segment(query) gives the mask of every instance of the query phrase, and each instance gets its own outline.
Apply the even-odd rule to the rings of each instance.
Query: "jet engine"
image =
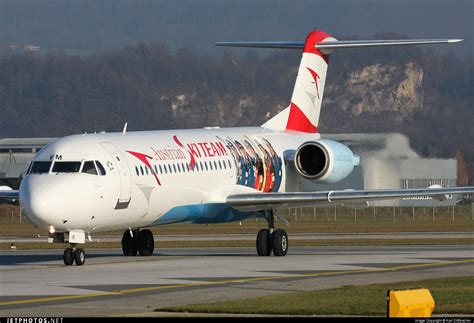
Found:
[[[340,181],[350,175],[354,167],[359,164],[360,158],[353,153],[350,148],[338,142],[331,140],[319,140],[317,141],[311,141],[303,143],[296,151],[294,161],[296,169],[302,176],[310,180],[326,183],[332,183]]]

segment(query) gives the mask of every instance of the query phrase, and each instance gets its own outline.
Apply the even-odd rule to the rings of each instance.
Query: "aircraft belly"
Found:
[[[207,203],[205,204],[193,204],[174,207],[157,219],[152,225],[158,225],[188,222],[198,224],[209,224],[230,222],[239,221],[252,217],[258,217],[263,216],[263,212],[245,212],[239,211],[230,207],[224,203]]]

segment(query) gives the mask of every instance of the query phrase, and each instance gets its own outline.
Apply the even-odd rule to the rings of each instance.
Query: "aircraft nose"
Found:
[[[54,201],[51,197],[53,193],[53,186],[50,184],[43,181],[29,177],[27,177],[22,182],[20,190],[20,194],[21,212],[32,222],[39,227],[47,228],[51,225],[55,227],[61,224],[61,222],[54,212]]]

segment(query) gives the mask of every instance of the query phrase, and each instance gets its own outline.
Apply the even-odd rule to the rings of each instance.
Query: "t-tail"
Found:
[[[317,133],[329,59],[330,54],[336,49],[369,47],[415,45],[428,44],[451,43],[462,41],[462,39],[439,39],[387,40],[349,40],[339,41],[325,32],[320,30],[313,30],[307,37],[305,42],[293,41],[281,41],[277,42],[269,41],[243,42],[224,42],[216,43],[217,46],[266,48],[303,49],[303,53],[289,107],[285,109],[261,126],[276,131],[293,131],[311,133]]]

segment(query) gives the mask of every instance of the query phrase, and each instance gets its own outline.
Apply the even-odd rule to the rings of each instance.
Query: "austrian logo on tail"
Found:
[[[316,91],[318,99],[320,98],[319,94],[318,83],[318,79],[320,78],[318,74],[313,70],[311,68],[307,67],[308,70],[311,74],[314,80],[315,85],[316,87]]]

